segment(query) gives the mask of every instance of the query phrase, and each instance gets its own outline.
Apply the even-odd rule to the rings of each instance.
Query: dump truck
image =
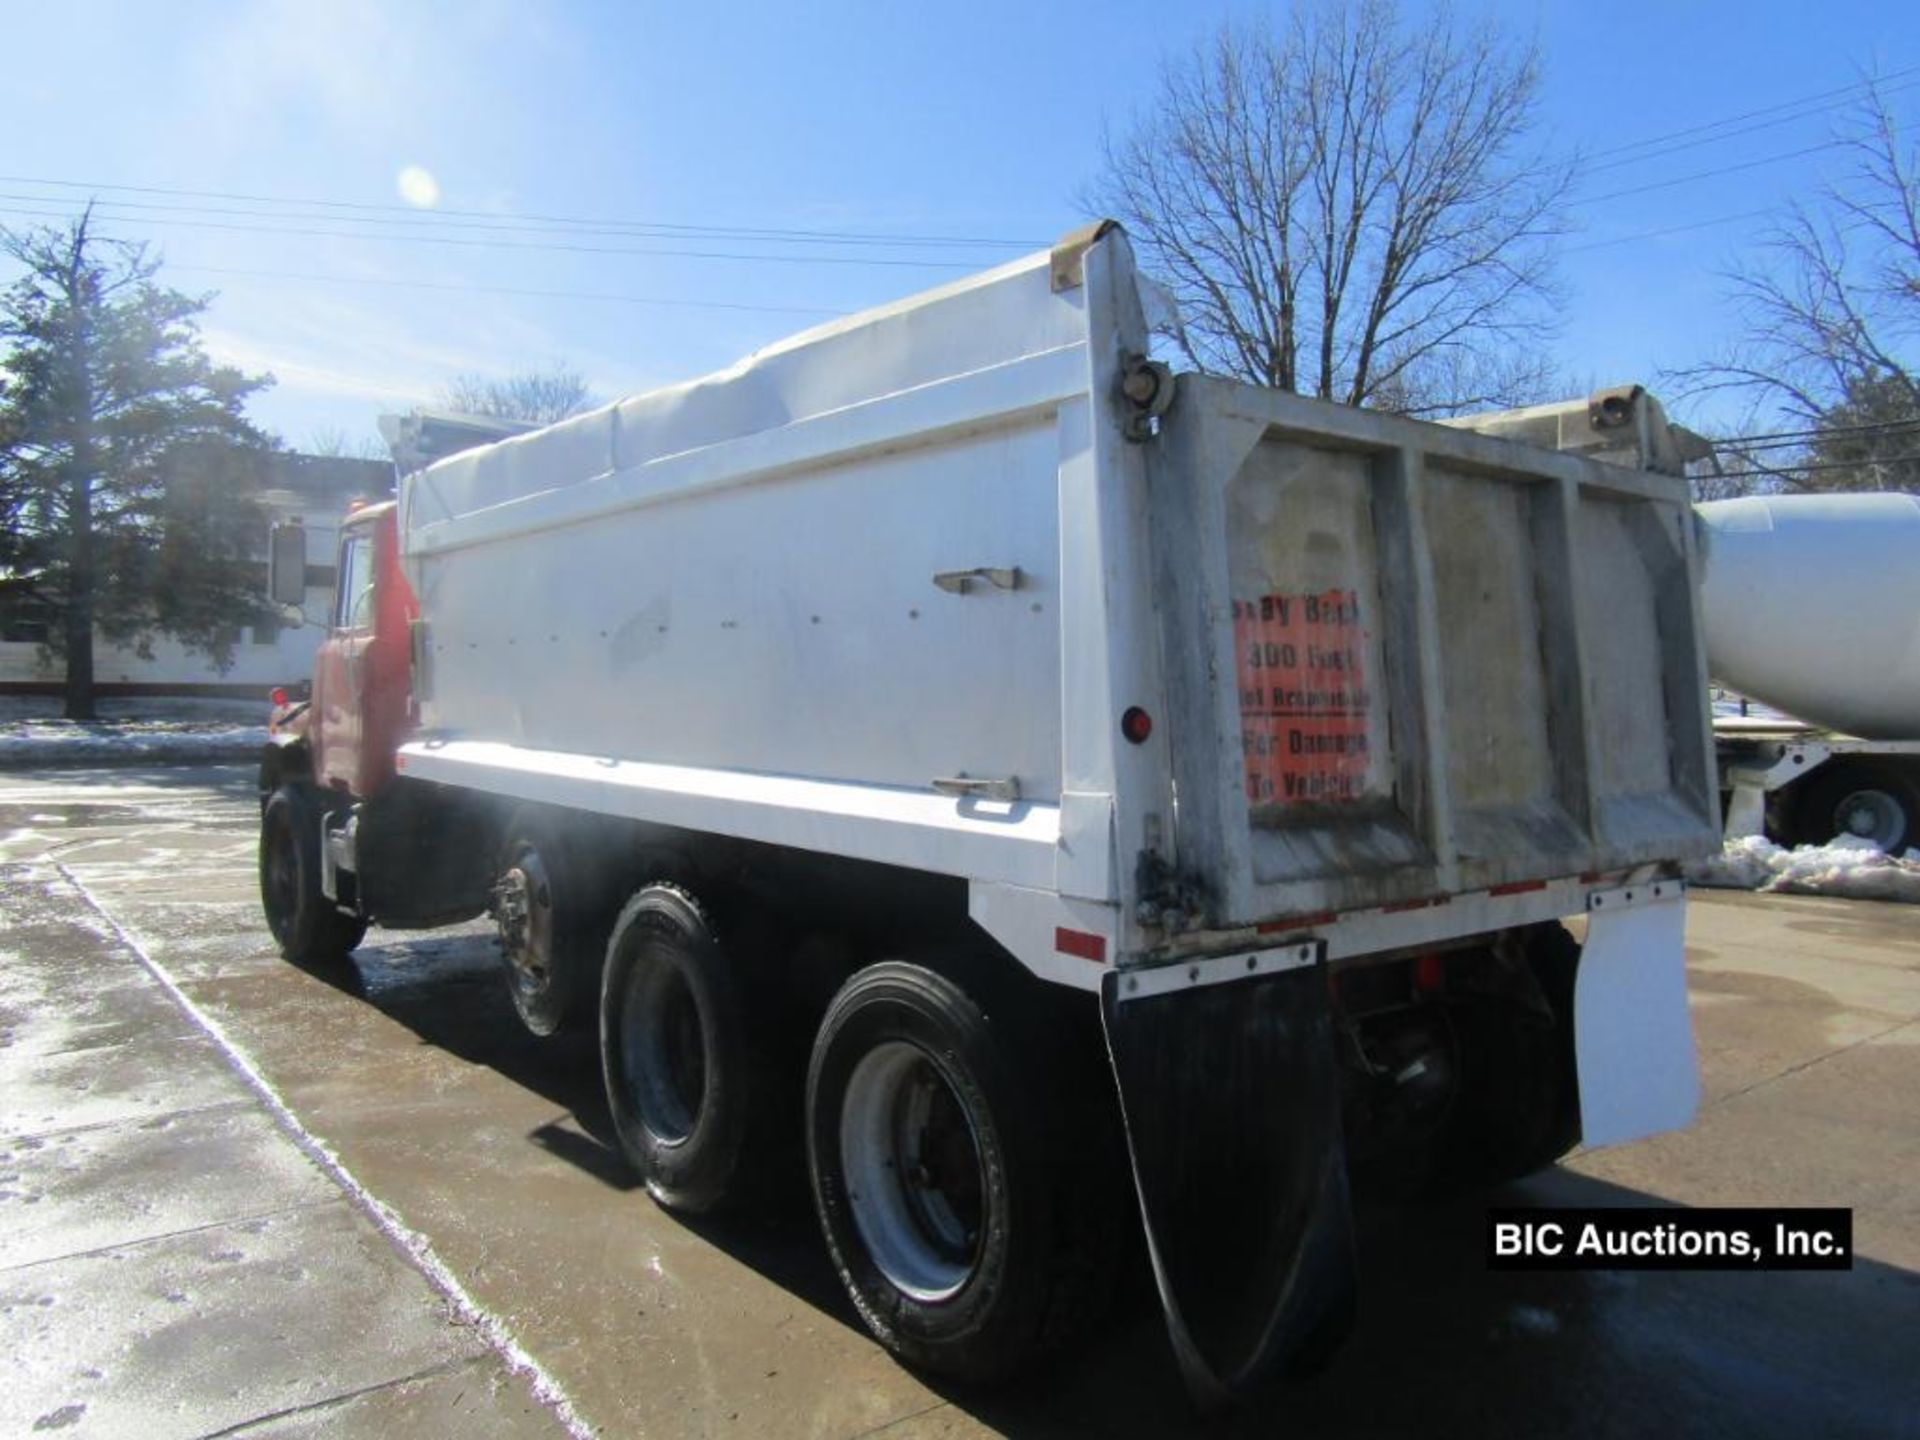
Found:
[[[1101,223],[1025,260],[798,335],[721,372],[432,463],[344,525],[334,603],[307,701],[279,707],[260,771],[262,900],[279,949],[302,966],[339,964],[372,924],[403,930],[492,915],[516,1012],[532,1031],[598,1045],[617,1144],[660,1205],[696,1213],[763,1193],[770,1166],[803,1166],[828,1252],[865,1325],[897,1357],[935,1373],[987,1381],[1058,1352],[1100,1319],[1131,1262],[1150,1266],[1180,1369],[1197,1397],[1216,1402],[1333,1351],[1355,1306],[1354,1189],[1414,1198],[1533,1172],[1566,1152],[1686,1124],[1699,1088],[1683,977],[1684,863],[1719,843],[1693,526],[1683,481],[1650,471],[1172,369],[1155,358],[1127,236]],[[306,564],[300,535],[274,536],[273,584]]]

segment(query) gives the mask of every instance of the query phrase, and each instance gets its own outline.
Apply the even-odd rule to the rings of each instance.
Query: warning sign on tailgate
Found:
[[[1367,797],[1374,758],[1370,719],[1374,704],[1365,671],[1370,635],[1362,626],[1359,598],[1351,589],[1298,594],[1274,594],[1233,602],[1248,803],[1256,807],[1354,802]]]

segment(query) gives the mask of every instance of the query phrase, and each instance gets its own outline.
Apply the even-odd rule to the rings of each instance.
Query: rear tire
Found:
[[[300,785],[285,783],[273,792],[263,809],[259,853],[259,868],[263,908],[271,931],[283,957],[298,965],[317,968],[339,964],[362,940],[368,924],[364,919],[344,913],[321,891],[319,814]]]
[[[1581,947],[1561,925],[1551,922],[1524,933],[1525,954],[1537,993],[1535,1005],[1514,994],[1449,996],[1448,1010],[1457,1045],[1460,1085],[1436,1158],[1436,1186],[1444,1192],[1492,1187],[1546,1169],[1578,1144],[1581,1136],[1574,1016],[1575,983]]]
[[[608,1098],[620,1147],[655,1199],[671,1210],[698,1214],[717,1208],[739,1192],[753,1161],[768,1152],[772,1113],[768,1052],[750,1022],[752,998],[739,958],[722,945],[698,900],[676,885],[656,882],[637,892],[620,913],[608,946],[600,1009],[601,1052]]]
[[[913,1366],[969,1381],[994,1381],[1060,1350],[1107,1310],[1116,1276],[1127,1190],[1124,1170],[1099,1164],[1089,1143],[1107,1130],[1098,1111],[1060,1102],[1077,1087],[1040,1069],[1041,1043],[1023,1044],[952,981],[921,966],[889,961],[860,971],[834,998],[816,1038],[807,1084],[808,1152],[816,1209],[841,1280],[869,1329],[889,1351]]]
[[[1830,761],[1802,782],[1790,808],[1791,824],[1790,844],[1824,844],[1844,834],[1874,840],[1887,854],[1897,856],[1920,841],[1915,822],[1920,818],[1920,787],[1912,770],[1897,763],[1839,760]]]
[[[534,1036],[545,1037],[590,1025],[615,902],[587,842],[544,811],[529,807],[513,817],[500,852],[490,906],[499,932],[510,998],[523,1024]]]

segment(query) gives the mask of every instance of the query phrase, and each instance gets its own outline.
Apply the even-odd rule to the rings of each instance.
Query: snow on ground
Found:
[[[192,762],[251,758],[267,742],[264,702],[165,700],[103,700],[99,706],[103,719],[87,723],[57,719],[58,702],[46,697],[0,696],[0,768],[110,763]]]
[[[1728,841],[1721,854],[1689,865],[1687,877],[1699,886],[1904,902],[1920,904],[1920,850],[1908,850],[1904,857],[1891,857],[1870,841],[1846,835],[1826,844],[1787,849],[1756,835]]]
[[[1798,724],[1795,718],[1763,703],[1745,698],[1734,692],[1715,687],[1710,690],[1711,710],[1714,718],[1741,718],[1791,724]]]
[[[243,724],[263,723],[269,707],[265,686],[257,699],[243,696],[100,696],[95,703],[100,719],[110,721],[216,721]],[[0,694],[0,725],[10,721],[58,718],[63,703],[57,695],[39,694]]]

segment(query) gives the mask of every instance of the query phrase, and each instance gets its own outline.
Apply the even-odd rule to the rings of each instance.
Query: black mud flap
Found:
[[[1351,1215],[1324,958],[1296,968],[1211,984],[1182,983],[1159,994],[1146,974],[1105,976],[1103,1015],[1157,1282],[1172,1341],[1189,1390],[1201,1405],[1220,1406],[1291,1364],[1322,1359],[1343,1339],[1352,1322],[1356,1281]]]

